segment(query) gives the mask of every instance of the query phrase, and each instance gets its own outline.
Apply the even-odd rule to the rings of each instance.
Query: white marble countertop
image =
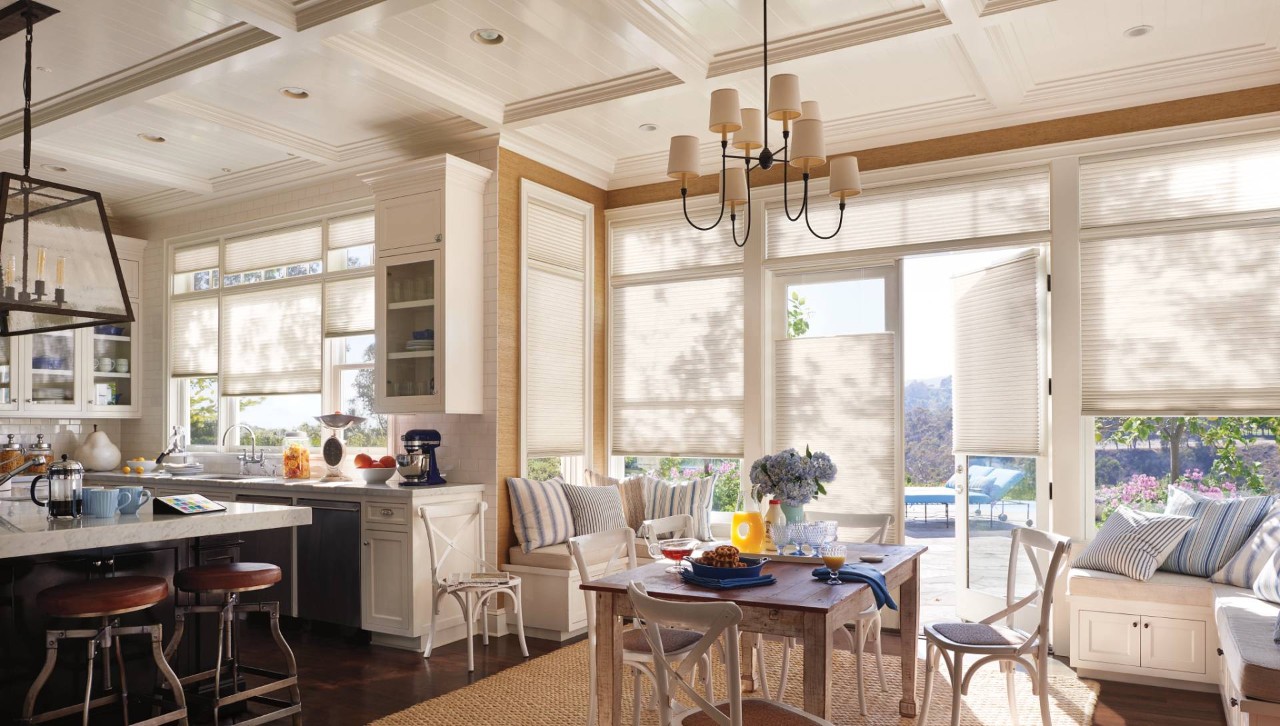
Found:
[[[196,491],[211,489],[235,491],[274,492],[282,496],[296,496],[306,494],[342,494],[365,498],[388,499],[426,497],[442,492],[453,494],[483,491],[483,485],[464,482],[425,486],[404,486],[394,480],[385,484],[368,484],[361,481],[321,483],[317,480],[289,480],[264,476],[245,479],[222,479],[211,473],[200,478],[174,476],[167,474],[126,474],[115,472],[86,472],[84,479],[87,486],[99,484],[110,485],[137,485],[168,488],[190,486]]]
[[[192,515],[154,514],[149,503],[135,515],[118,515],[111,518],[47,519],[45,510],[28,501],[0,501],[0,559],[160,541],[183,539],[212,535],[307,525],[311,523],[311,509],[304,507],[225,502],[226,511]]]

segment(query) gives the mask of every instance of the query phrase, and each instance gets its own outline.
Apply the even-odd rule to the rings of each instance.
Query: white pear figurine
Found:
[[[94,429],[76,451],[75,458],[89,471],[113,471],[120,465],[121,459],[120,449],[112,443],[106,433],[98,430],[97,424]]]

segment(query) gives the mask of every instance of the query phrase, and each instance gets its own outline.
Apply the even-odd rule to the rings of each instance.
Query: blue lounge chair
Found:
[[[1002,512],[999,516],[999,521],[1007,521],[1008,517],[1004,510],[1005,503],[1000,501],[1013,488],[1024,479],[1025,473],[1019,470],[974,465],[969,467],[969,487],[968,502],[979,507],[984,504],[989,506],[989,517],[994,520],[994,504],[1001,502]],[[943,487],[907,487],[905,495],[906,506],[922,505],[924,509],[924,521],[928,522],[928,507],[931,503],[944,505],[945,520],[950,521],[949,507],[956,503],[955,485],[958,474],[953,474]]]

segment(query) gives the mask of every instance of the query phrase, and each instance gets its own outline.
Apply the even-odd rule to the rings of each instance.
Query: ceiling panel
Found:
[[[520,2],[488,0],[439,0],[416,10],[393,17],[366,35],[462,81],[481,93],[508,103],[574,88],[653,68],[655,64],[623,42],[603,42],[600,32],[588,20],[554,2],[527,0]],[[470,39],[471,32],[483,28],[496,28],[504,34],[506,41],[499,45],[482,45]]]
[[[225,73],[175,94],[181,98],[191,98],[253,121],[263,122],[335,147],[389,135],[400,135],[420,130],[422,126],[454,115],[422,99],[420,89],[355,61],[335,49],[321,47],[274,58],[270,62]],[[290,99],[279,92],[281,88],[292,86],[305,88],[311,96],[303,100]]]
[[[69,161],[77,157],[101,158],[109,164],[119,164],[121,172],[135,164],[145,167],[207,180],[225,174],[224,167],[236,172],[290,158],[289,154],[266,146],[249,135],[172,111],[145,104],[100,117],[77,127],[39,138],[36,145],[52,157],[59,158],[59,152],[67,152]],[[140,133],[158,134],[167,140],[163,143],[153,143],[137,138]]]
[[[32,176],[43,179],[99,192],[108,206],[121,201],[165,190],[166,186],[134,179],[126,175],[103,171],[67,162],[51,155],[33,152],[32,159]],[[20,149],[0,150],[0,170],[21,173],[22,155]],[[66,169],[65,173],[44,168],[44,164]]]
[[[220,2],[189,0],[42,0],[61,12],[37,24],[34,30],[33,64],[48,70],[33,72],[33,98],[37,101],[61,94],[89,82],[141,63],[234,24],[234,19],[216,9]],[[6,70],[0,77],[0,108],[7,112],[22,107],[23,36],[19,33],[0,42],[0,67]]]

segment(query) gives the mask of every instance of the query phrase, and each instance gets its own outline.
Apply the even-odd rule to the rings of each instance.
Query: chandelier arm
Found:
[[[714,223],[704,227],[697,224],[690,218],[687,206],[687,187],[682,187],[681,191],[683,212],[687,223],[694,228],[700,231],[709,231],[717,227],[723,219],[724,215],[725,207],[723,200],[722,201],[719,215]]]
[[[783,189],[784,213],[790,222],[794,222],[798,221],[806,214],[808,198],[808,173],[804,175],[805,183],[803,196],[800,207],[795,216],[790,213],[788,189],[788,175],[787,173],[789,165],[787,147],[785,144],[781,150],[783,157],[781,161],[783,168]],[[784,131],[784,140],[786,139],[788,132]]]
[[[750,235],[753,215],[752,211],[751,188],[750,180],[748,173],[746,187],[747,187],[746,218],[742,243],[738,243],[735,229],[733,238],[735,245],[741,248],[745,247]]]
[[[841,199],[839,203],[839,215],[837,227],[830,235],[823,235],[815,231],[811,224],[807,208],[804,215],[806,226],[812,235],[823,240],[828,240],[833,238],[841,231],[846,205],[845,199]],[[805,173],[806,203],[808,199],[808,188],[809,174]]]

